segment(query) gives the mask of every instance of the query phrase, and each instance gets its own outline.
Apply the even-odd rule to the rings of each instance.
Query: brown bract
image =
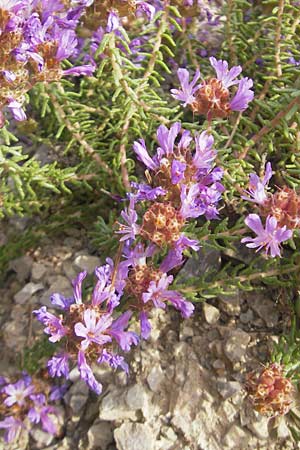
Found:
[[[261,207],[260,210],[261,215],[266,216],[270,215],[276,218],[277,222],[280,227],[286,226],[288,229],[292,229],[299,228],[300,224],[300,198],[297,192],[293,189],[285,187],[273,194],[271,194]]]
[[[216,118],[224,118],[228,116],[231,111],[229,103],[229,93],[228,89],[224,87],[221,81],[215,78],[213,78],[203,82],[205,83],[199,88],[195,94],[195,101],[192,103],[191,108],[193,112],[202,115],[206,115],[209,120]]]
[[[143,217],[143,221],[140,232],[141,236],[147,240],[149,240],[160,247],[174,243],[179,239],[181,231],[184,225],[185,221],[177,210],[169,203],[154,203],[146,212]]]
[[[273,363],[258,373],[253,372],[248,375],[248,379],[246,384],[246,388],[248,392],[249,398],[254,407],[254,409],[264,416],[274,417],[280,415],[285,415],[290,409],[292,404],[294,387],[293,386],[290,379],[286,378],[284,374],[283,367],[278,364]]]

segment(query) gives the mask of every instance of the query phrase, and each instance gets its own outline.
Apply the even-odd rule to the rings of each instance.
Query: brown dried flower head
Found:
[[[295,190],[287,187],[284,187],[275,193],[269,195],[267,199],[263,204],[260,209],[261,215],[266,216],[270,215],[276,218],[279,226],[283,228],[284,224],[287,228],[292,229],[299,228],[300,224],[300,197]]]
[[[262,370],[261,373],[254,372],[249,374],[246,386],[249,398],[254,407],[254,409],[263,415],[273,417],[287,414],[291,407],[293,400],[293,391],[294,389],[290,379],[285,377],[283,368],[280,364],[273,363]]]
[[[230,94],[228,89],[222,85],[222,81],[215,78],[211,78],[203,83],[203,86],[199,88],[195,94],[196,100],[192,103],[191,108],[193,112],[199,114],[207,116],[209,120],[216,118],[223,118],[228,117],[231,111],[229,102],[229,98]]]
[[[169,245],[175,242],[179,239],[181,230],[185,221],[177,210],[169,203],[154,203],[146,212],[143,217],[143,221],[140,232],[141,236],[161,247],[165,245]]]

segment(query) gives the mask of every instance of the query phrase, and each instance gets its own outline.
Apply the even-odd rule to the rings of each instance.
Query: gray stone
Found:
[[[228,381],[218,380],[217,383],[217,389],[221,396],[225,399],[227,399],[233,396],[237,393],[241,391],[242,387],[240,383],[235,381]]]
[[[240,305],[240,296],[239,292],[236,294],[228,295],[219,295],[220,306],[222,310],[231,316],[237,316],[239,315],[241,310]]]
[[[13,270],[16,274],[18,280],[23,283],[25,281],[29,278],[33,262],[32,258],[30,256],[26,255],[11,261],[9,264],[9,269]]]
[[[96,420],[88,431],[88,444],[89,442],[88,450],[106,450],[109,445],[113,442],[113,438],[112,427],[109,422],[103,422]]]
[[[151,403],[152,393],[146,388],[140,384],[136,384],[129,388],[126,397],[126,402],[130,410],[142,410],[144,417],[149,417],[149,410]]]
[[[229,449],[232,450],[234,449],[239,450],[247,448],[248,441],[249,441],[250,434],[246,431],[237,425],[235,424],[231,426],[231,427],[225,435],[223,441],[224,445]]]
[[[269,417],[259,416],[258,420],[252,422],[247,425],[248,429],[254,433],[259,439],[264,440],[268,439],[269,435],[268,425],[269,421]]]
[[[47,272],[47,267],[41,263],[34,262],[32,268],[31,276],[33,281],[36,282],[41,280]]]
[[[72,409],[73,413],[75,416],[80,415],[84,412],[84,407],[88,399],[89,392],[89,388],[83,380],[80,379],[74,383],[64,397],[66,402]]]
[[[268,327],[272,328],[276,326],[278,324],[279,316],[277,309],[276,309],[273,301],[269,299],[262,296],[258,296],[258,297],[251,298],[251,306],[252,308],[259,316],[265,323]]]
[[[74,279],[78,273],[78,271],[74,269],[72,261],[68,260],[66,260],[65,262],[64,260],[62,267],[63,267],[63,271],[65,275],[70,281]]]
[[[31,282],[27,284],[14,296],[14,301],[19,304],[24,304],[37,292],[43,289],[45,289],[44,288],[43,284],[36,284],[32,282]]]
[[[182,326],[181,327],[180,336],[180,340],[184,340],[186,339],[194,336],[194,332],[193,327],[189,326],[183,322]]]
[[[285,439],[289,438],[291,434],[286,422],[285,417],[279,417],[278,421],[277,430],[277,435],[278,439]]]
[[[225,354],[230,361],[234,363],[241,361],[246,353],[247,347],[249,343],[251,338],[247,333],[240,329],[236,329],[231,331],[229,336],[224,345],[224,350]]]
[[[119,428],[115,429],[114,433],[114,437],[116,442],[117,450],[155,450],[155,437],[152,430],[147,424],[137,423],[123,423]]]
[[[252,310],[250,309],[248,309],[245,313],[241,313],[239,317],[240,321],[245,324],[247,324],[253,321],[254,315]]]
[[[125,399],[126,392],[122,390],[118,390],[113,384],[110,391],[103,398],[100,404],[99,413],[99,418],[103,421],[123,420],[128,419],[133,421],[137,420],[137,415],[136,410],[130,409]]]
[[[153,366],[147,378],[147,381],[150,388],[153,392],[159,392],[160,390],[165,377],[160,365],[159,364],[154,366]]]
[[[46,432],[39,428],[32,428],[30,432],[31,435],[36,442],[36,448],[41,449],[48,446],[53,442],[54,438],[54,436]]]
[[[220,311],[215,307],[214,306],[207,303],[206,302],[203,306],[203,311],[206,322],[212,325],[216,324],[218,321],[220,317]]]
[[[97,266],[99,266],[101,263],[99,258],[95,256],[87,255],[80,255],[75,258],[74,262],[74,266],[81,270],[85,270],[89,273],[87,274],[92,274]]]

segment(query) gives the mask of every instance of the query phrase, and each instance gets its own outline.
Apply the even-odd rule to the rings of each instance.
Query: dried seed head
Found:
[[[193,112],[198,114],[205,115],[210,119],[217,118],[224,118],[228,116],[231,112],[229,102],[229,90],[223,86],[222,81],[215,78],[212,78],[204,82],[203,86],[199,88],[195,95],[196,99],[191,106]]]
[[[154,203],[146,212],[143,217],[143,223],[140,232],[141,236],[161,247],[175,242],[179,239],[181,230],[184,224],[184,220],[178,211],[169,203]]]
[[[260,210],[261,215],[266,216],[270,215],[276,218],[279,226],[281,227],[285,225],[288,229],[292,229],[299,228],[300,224],[300,197],[295,190],[285,187],[274,194],[270,194],[267,200],[261,205]]]
[[[140,265],[135,267],[130,271],[126,285],[125,291],[129,295],[137,300],[137,304],[141,304],[145,309],[145,305],[142,301],[142,293],[147,292],[150,282],[153,281],[158,282],[163,274],[160,270],[156,269],[150,264],[145,265]]]
[[[284,415],[290,410],[293,399],[293,391],[294,389],[290,379],[286,378],[284,374],[283,367],[278,364],[274,363],[263,369],[261,373],[249,373],[246,385],[249,398],[253,405],[255,410],[259,412],[260,414],[272,417],[280,415]]]

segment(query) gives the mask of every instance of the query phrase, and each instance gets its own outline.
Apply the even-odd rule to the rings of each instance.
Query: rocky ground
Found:
[[[104,385],[103,394],[98,398],[89,392],[76,370],[72,371],[70,384],[61,406],[63,421],[60,439],[56,439],[38,429],[33,432],[34,439],[24,435],[19,443],[10,447],[15,450],[29,449],[68,450],[152,450],[295,449],[300,448],[292,439],[285,418],[270,420],[255,414],[245,398],[244,384],[246,371],[260,367],[267,360],[270,348],[278,333],[285,325],[280,305],[261,293],[244,293],[233,297],[221,298],[197,306],[193,319],[183,321],[175,311],[160,312],[152,319],[153,331],[151,339],[141,344],[130,356],[130,377],[120,372],[113,373],[105,367],[99,367],[97,375]],[[39,248],[11,262],[5,285],[0,291],[1,298],[0,309],[1,328],[0,373],[5,376],[13,373],[24,352],[25,345],[32,345],[36,338],[43,334],[40,323],[31,319],[33,309],[41,305],[50,305],[49,295],[54,292],[60,292],[66,295],[71,294],[70,281],[79,270],[86,269],[91,275],[94,267],[100,263],[100,259],[90,254],[83,238],[79,235],[65,236],[56,241],[45,238]],[[0,448],[9,449],[1,440]]]

